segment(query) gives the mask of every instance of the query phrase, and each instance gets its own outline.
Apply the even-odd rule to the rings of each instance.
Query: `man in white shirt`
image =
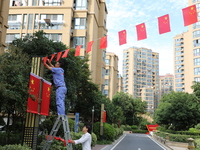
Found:
[[[91,129],[89,125],[84,125],[83,129],[82,130],[84,133],[80,139],[78,140],[69,140],[69,144],[70,143],[80,144],[81,142],[82,146],[82,150],[91,150],[91,144],[92,140],[91,135]]]

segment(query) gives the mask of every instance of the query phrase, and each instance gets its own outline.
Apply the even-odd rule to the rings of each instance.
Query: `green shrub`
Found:
[[[19,144],[20,145],[10,145],[0,146],[0,149],[3,150],[33,150],[31,148],[25,145],[23,146]]]
[[[121,125],[120,128],[123,128],[121,129],[125,130],[125,125]]]
[[[113,126],[107,123],[104,123],[104,129],[103,136],[105,140],[113,141],[115,137],[115,133],[114,128]],[[94,126],[93,131],[96,135],[98,140],[102,140],[100,138],[100,122],[96,122],[95,124],[94,122]]]
[[[149,131],[145,130],[132,130],[132,133],[147,133]]]
[[[15,133],[17,132],[10,133],[10,138],[7,144],[5,139],[9,136],[8,135],[6,132],[0,132],[0,145],[2,146],[8,144],[20,144],[22,141],[22,133]]]
[[[138,126],[137,125],[133,125],[132,124],[131,129],[135,130],[133,129],[138,129]]]
[[[195,140],[194,142],[195,146],[195,150],[200,150],[200,138],[196,139]]]
[[[196,129],[200,129],[200,123],[195,126]]]

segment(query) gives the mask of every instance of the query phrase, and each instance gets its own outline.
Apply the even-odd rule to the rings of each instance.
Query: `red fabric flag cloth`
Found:
[[[141,23],[143,24],[136,25],[137,36],[137,40],[142,40],[147,38],[146,30],[145,23]]]
[[[186,26],[196,23],[198,21],[197,12],[196,5],[193,5],[182,9],[184,22],[184,26]]]
[[[82,46],[83,45],[80,45],[76,47],[75,55],[73,56],[80,56],[80,50]]]
[[[50,99],[51,89],[51,85],[53,85],[49,82],[45,80],[43,80],[42,93],[42,100],[41,104],[40,113],[42,115],[48,116],[49,114]]]
[[[62,52],[58,52],[57,56],[56,61],[59,61],[62,54]]]
[[[122,45],[127,43],[126,40],[126,35],[127,37],[126,30],[123,30],[118,32],[119,38],[119,45]]]
[[[62,58],[68,57],[67,56],[70,49],[66,49],[68,50],[65,50],[64,55],[63,53]]]
[[[55,55],[56,54],[52,54],[51,56],[50,63],[52,61]]]
[[[40,84],[40,79],[42,78],[32,73],[30,73],[29,88],[28,94],[29,93],[27,108],[27,112],[38,114],[38,100],[39,96]]]
[[[107,36],[105,36],[101,38],[100,41],[100,49],[103,49],[107,48]]]
[[[43,57],[43,63],[46,64],[46,62],[48,58],[49,57]]]
[[[86,53],[88,53],[92,50],[92,46],[94,42],[95,41],[92,41],[88,42]]]
[[[159,17],[158,18],[159,33],[160,34],[167,33],[165,32],[170,32],[171,31],[170,24],[169,14]]]

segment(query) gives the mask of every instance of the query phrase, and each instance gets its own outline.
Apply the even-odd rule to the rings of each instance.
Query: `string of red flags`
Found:
[[[182,9],[183,20],[184,22],[184,26],[187,26],[195,23],[198,22],[198,18],[196,5],[192,5]],[[168,14],[164,15],[157,18],[158,24],[158,30],[159,34],[163,34],[171,31],[170,20],[170,15]],[[92,51],[92,48],[94,41],[96,41],[100,40],[99,49],[103,49],[107,48],[108,44],[108,36],[106,35],[96,40],[93,40],[88,42],[87,44],[86,53],[88,53]],[[138,41],[142,40],[147,39],[147,31],[145,22],[142,23],[137,25],[136,24],[136,29],[137,39]],[[118,32],[119,44],[120,46],[127,43],[127,32],[124,28],[124,30]],[[70,49],[67,49],[67,50],[60,52],[58,52],[56,57],[56,61],[59,61],[60,58],[66,58]],[[80,52],[82,45],[78,45],[75,49],[76,49],[74,57],[79,56],[80,56]],[[51,57],[50,62],[53,60],[56,54],[52,54]],[[44,57],[43,60],[45,64],[48,58],[48,57]]]

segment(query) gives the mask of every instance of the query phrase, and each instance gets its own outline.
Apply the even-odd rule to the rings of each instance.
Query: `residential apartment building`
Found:
[[[44,30],[48,38],[54,41],[61,41],[69,47],[73,47],[74,48],[79,45],[82,45],[81,52],[81,56],[85,56],[87,43],[91,41],[95,41],[93,44],[92,50],[89,54],[89,67],[92,72],[91,78],[94,83],[100,85],[100,91],[104,85],[104,77],[105,67],[106,49],[100,50],[99,47],[99,39],[107,34],[106,24],[107,12],[106,4],[105,0],[10,0],[10,6],[8,22],[9,27],[7,31],[6,41],[8,44],[14,40],[14,39],[22,37],[28,34],[32,34],[39,30]]]
[[[123,91],[123,78],[120,73],[119,75],[118,73],[118,84],[117,82],[118,87],[117,90],[118,92]]]
[[[9,0],[0,0],[0,53],[1,55],[4,51],[4,48],[7,46],[5,42],[6,40],[6,33],[8,26],[7,22],[8,22],[9,5]]]
[[[174,88],[175,86],[175,91],[181,91],[191,93],[194,91],[190,88],[193,84],[193,80],[194,81],[200,82],[200,22],[198,22],[188,26],[188,31],[181,34],[175,36],[174,39],[174,65],[175,81]],[[200,0],[188,0],[188,5],[192,5],[196,4],[197,9],[198,13],[198,19],[200,19]]]
[[[160,77],[160,83],[159,81],[160,87],[160,91],[159,94],[160,92],[160,97],[161,99],[163,95],[166,94],[171,93],[169,92],[174,91],[174,76],[173,75],[168,73],[169,74],[163,75],[158,76]]]
[[[118,68],[118,56],[116,54],[109,52],[107,52],[106,55],[106,62],[105,79],[105,85],[104,89],[103,94],[107,96],[112,100],[113,96],[118,92],[119,87],[117,86],[119,86],[118,71],[119,73]]]
[[[122,67],[123,73],[123,82],[124,92],[126,92],[132,95],[136,98],[140,98],[143,100],[141,101],[146,101],[148,105],[147,111],[151,111],[157,108],[159,97],[159,53],[154,52],[153,53],[151,49],[134,47],[130,47],[130,48],[124,50],[123,53],[123,69]]]

